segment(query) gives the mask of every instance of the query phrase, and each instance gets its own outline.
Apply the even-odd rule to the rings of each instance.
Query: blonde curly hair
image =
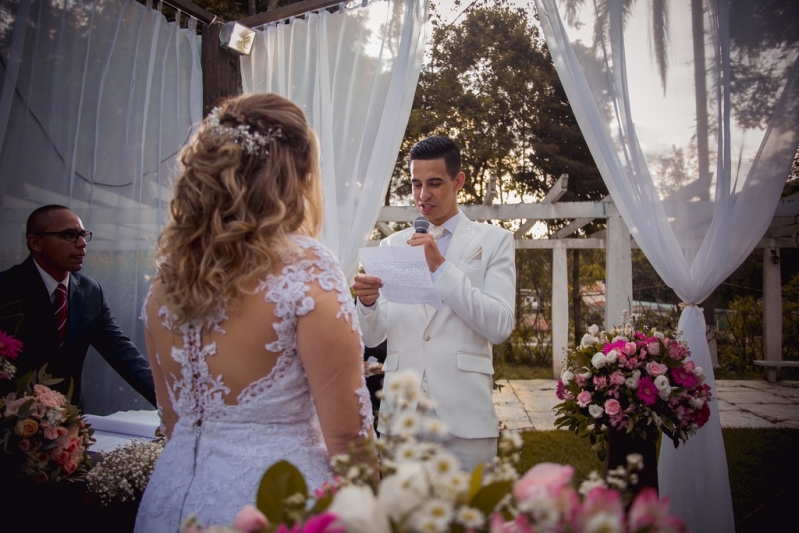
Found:
[[[206,121],[181,155],[183,170],[176,182],[170,209],[172,218],[159,237],[156,252],[157,271],[154,279],[163,283],[167,306],[180,324],[211,315],[222,301],[227,308],[239,301],[246,284],[270,272],[293,247],[288,235],[295,233],[317,237],[321,229],[323,214],[318,141],[303,113],[295,104],[276,94],[252,94],[229,99],[222,104],[218,115],[222,126],[236,128],[243,125],[255,133],[280,128],[282,135],[269,141],[267,156],[249,153],[231,136],[221,135]]]

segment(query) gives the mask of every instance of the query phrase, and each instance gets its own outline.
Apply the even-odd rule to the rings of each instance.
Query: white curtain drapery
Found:
[[[27,256],[24,227],[31,210],[46,204],[63,204],[73,209],[93,236],[82,271],[102,283],[108,302],[123,331],[144,351],[144,335],[138,315],[147,290],[146,274],[151,274],[152,247],[167,216],[176,156],[202,118],[202,81],[196,20],[191,19],[187,29],[166,21],[163,14],[133,0],[16,0],[0,5],[0,84],[0,271],[20,262]],[[91,349],[84,372],[83,392],[88,413],[107,414],[123,409],[152,409]]]
[[[799,142],[799,36],[787,29],[790,0],[769,3],[766,9],[758,0],[673,0],[666,2],[611,0],[535,0],[548,46],[576,117],[612,197],[636,241],[661,277],[687,305],[678,323],[696,364],[704,369],[715,396],[715,382],[705,332],[705,322],[699,304],[746,259],[769,226]],[[659,470],[661,493],[671,499],[672,511],[682,517],[694,533],[734,531],[728,474],[717,403],[712,401],[710,422],[676,451],[667,441],[661,448]]]
[[[302,108],[320,140],[325,201],[325,222],[321,239],[337,255],[348,280],[357,272],[358,248],[363,246],[375,224],[387,190],[408,119],[423,60],[428,7],[428,0],[390,0],[373,2],[367,6],[330,13],[324,10],[290,22],[271,25],[257,33],[252,53],[241,60],[244,93],[275,92],[289,99]]]

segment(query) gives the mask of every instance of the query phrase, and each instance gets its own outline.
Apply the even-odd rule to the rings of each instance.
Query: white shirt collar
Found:
[[[458,212],[440,226],[447,230],[450,234],[454,234],[454,232],[458,225],[461,218],[462,213],[459,209]]]
[[[67,290],[68,295],[70,275],[69,271],[64,279],[60,281],[56,280],[44,270],[38,264],[34,258],[34,264],[35,264],[46,287],[52,301],[54,292],[59,283],[64,284]]]

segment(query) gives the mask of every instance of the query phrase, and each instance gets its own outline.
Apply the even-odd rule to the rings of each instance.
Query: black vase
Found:
[[[638,483],[629,488],[635,495],[645,487],[651,487],[659,491],[658,481],[656,443],[653,441],[629,434],[624,431],[617,431],[609,430],[606,435],[607,454],[605,464],[605,473],[620,466],[627,468],[627,455],[635,453],[640,454],[643,458],[643,469],[638,472]]]

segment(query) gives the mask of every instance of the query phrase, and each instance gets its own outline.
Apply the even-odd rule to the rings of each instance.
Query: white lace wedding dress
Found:
[[[165,372],[169,399],[177,420],[143,496],[134,531],[143,533],[176,532],[181,522],[194,513],[202,524],[230,524],[237,511],[245,504],[254,502],[261,476],[269,466],[282,459],[296,465],[304,475],[310,491],[332,478],[328,455],[306,373],[297,351],[297,321],[314,309],[315,302],[308,294],[311,283],[326,291],[336,291],[340,307],[335,320],[346,320],[353,330],[357,330],[357,316],[346,282],[336,260],[328,250],[311,238],[292,236],[305,253],[289,259],[279,275],[270,275],[258,284],[257,293],[263,293],[264,302],[274,305],[274,331],[278,338],[265,348],[279,354],[272,370],[242,389],[235,403],[231,404],[224,374],[214,375],[209,370],[208,359],[217,356],[217,342],[203,344],[202,326],[218,335],[225,335],[226,312],[205,319],[204,324],[193,323],[177,327],[165,306],[157,313],[164,328],[182,336],[182,347],[173,346],[170,354],[154,354],[160,370],[163,357],[170,357],[179,364],[180,374]],[[360,405],[361,435],[367,436],[372,423],[368,392],[361,377],[361,388],[352,392]],[[148,329],[145,301],[144,324]]]

